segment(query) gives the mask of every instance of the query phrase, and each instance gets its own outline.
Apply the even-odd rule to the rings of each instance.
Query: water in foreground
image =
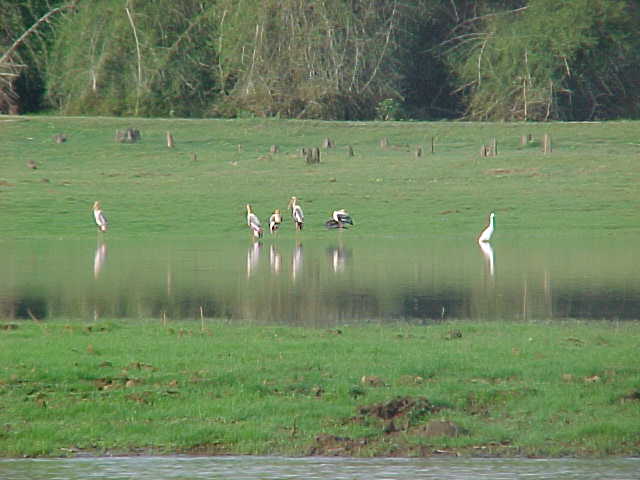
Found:
[[[223,478],[227,480],[282,479],[354,480],[359,479],[461,479],[514,479],[518,478],[541,479],[586,480],[590,479],[627,480],[640,479],[640,458],[584,459],[533,459],[455,458],[404,459],[386,458],[364,459],[340,458],[226,457],[118,457],[114,458],[90,458],[34,460],[30,459],[0,460],[0,476],[5,480],[63,479],[67,480],[102,479],[124,479],[151,480]]]

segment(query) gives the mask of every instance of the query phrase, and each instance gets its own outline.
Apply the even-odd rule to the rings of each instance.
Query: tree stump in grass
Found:
[[[386,149],[390,146],[389,141],[387,137],[385,137],[380,140],[380,148],[382,149]]]
[[[67,139],[66,135],[62,134],[57,134],[53,136],[53,141],[54,139],[55,143],[59,144],[63,143],[67,141]]]
[[[414,153],[416,158],[418,158],[422,156],[422,148],[421,146],[417,146]]]
[[[320,148],[316,147],[315,146],[312,150],[312,157],[313,163],[320,163]]]
[[[275,154],[279,152],[279,148],[278,146],[274,144],[275,145],[271,145],[270,149],[270,153]]]
[[[520,138],[520,145],[522,146],[526,146],[528,143],[528,136],[526,135],[522,135]]]
[[[313,148],[303,148],[302,151],[304,155],[305,160],[307,164],[315,164],[320,163],[320,150],[317,146]]]
[[[335,143],[329,138],[328,137],[324,139],[323,144],[323,148],[327,149],[336,147],[335,146]]]
[[[549,134],[545,133],[543,139],[542,149],[543,153],[547,154],[552,152],[551,136]]]
[[[171,133],[172,132],[166,132],[166,139],[167,147],[170,148],[174,148],[175,142],[174,144],[174,139]]]
[[[431,153],[434,154],[435,152],[435,137],[431,137]]]
[[[198,161],[197,160],[197,154],[194,152],[192,152],[191,155],[191,160],[194,162]]]
[[[139,141],[141,137],[139,130],[131,128],[124,130],[116,130],[116,142],[121,143],[135,143]]]
[[[353,157],[354,155],[354,151],[352,146],[350,145],[348,145],[347,148],[347,153],[349,157]]]

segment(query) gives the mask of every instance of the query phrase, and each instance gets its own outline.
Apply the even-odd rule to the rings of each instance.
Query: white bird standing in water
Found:
[[[258,239],[262,237],[263,231],[260,221],[255,213],[253,213],[251,205],[247,203],[246,207],[247,211],[247,223],[253,235],[254,239]]]
[[[489,224],[482,232],[478,238],[478,242],[489,242],[494,231],[495,226],[494,223],[495,213],[491,211],[489,218]]]
[[[304,223],[304,215],[301,207],[297,202],[297,197],[293,196],[289,202],[289,208],[291,209],[292,215],[297,231],[301,231],[303,227]]]
[[[102,210],[99,202],[95,201],[92,208],[96,225],[101,232],[106,232],[108,223],[107,219]]]
[[[269,229],[272,234],[276,232],[279,228],[282,221],[282,217],[279,209],[275,209],[274,213],[270,216],[269,223]]]

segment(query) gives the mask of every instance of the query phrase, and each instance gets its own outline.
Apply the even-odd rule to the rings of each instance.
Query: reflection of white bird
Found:
[[[281,255],[278,251],[274,245],[270,245],[270,252],[269,250],[270,257],[270,265],[273,272],[274,273],[278,274],[281,269],[282,259]]]
[[[295,224],[297,231],[301,231],[303,227],[304,221],[304,216],[302,208],[298,205],[297,201],[297,197],[293,196],[289,202],[289,207],[291,211],[293,220]]]
[[[97,279],[104,265],[106,258],[107,250],[106,243],[100,243],[96,250],[94,258],[94,278]]]
[[[260,254],[260,250],[262,246],[261,242],[252,242],[248,249],[247,254],[247,266],[246,264],[247,272],[247,277],[250,277],[255,271],[258,265],[259,261]]]
[[[301,271],[303,262],[303,251],[301,243],[297,242],[294,248],[292,259],[292,279],[294,282]]]
[[[262,237],[263,231],[260,221],[255,213],[253,213],[251,205],[247,203],[246,207],[247,211],[247,223],[253,235],[254,239],[258,239]]]
[[[489,267],[489,273],[492,278],[495,272],[494,259],[494,252],[491,245],[488,241],[486,242],[478,242],[484,256],[485,260]]]
[[[108,223],[107,219],[102,210],[99,202],[95,201],[92,208],[94,216],[95,221],[98,228],[101,232],[106,232]]]
[[[489,224],[482,232],[478,238],[478,242],[482,243],[483,242],[489,242],[494,231],[494,223],[495,213],[491,212],[489,219]]]
[[[282,217],[279,209],[275,209],[274,213],[270,216],[269,223],[269,229],[272,234],[276,232],[279,228],[282,221]]]
[[[334,247],[327,250],[330,256],[331,260],[331,268],[334,273],[344,272],[347,258],[347,252],[344,248],[340,247]]]

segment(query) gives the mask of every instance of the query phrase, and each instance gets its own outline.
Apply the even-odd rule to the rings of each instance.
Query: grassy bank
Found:
[[[552,234],[568,229],[607,235],[623,230],[638,230],[637,195],[640,147],[637,122],[520,124],[499,124],[452,122],[416,123],[382,122],[311,122],[257,119],[239,120],[200,120],[37,117],[0,117],[0,156],[4,159],[0,179],[0,229],[5,237],[72,237],[96,235],[89,211],[94,200],[100,200],[111,222],[109,237],[167,234],[245,237],[244,206],[249,201],[264,222],[275,207],[284,210],[291,194],[299,196],[307,217],[306,236],[329,235],[322,226],[332,210],[345,207],[353,213],[357,226],[351,235],[424,234],[476,236],[490,210],[496,210],[500,235]],[[321,164],[308,166],[298,153],[302,147],[321,147],[326,137],[335,142],[335,148],[321,148]],[[143,139],[137,144],[115,143],[115,130],[131,126],[139,129]],[[481,144],[490,144],[494,137],[498,142],[498,156],[482,158],[479,153]],[[541,143],[544,133],[552,135],[553,153],[542,154]],[[175,137],[175,148],[167,148],[165,137],[167,130]],[[67,141],[60,144],[53,142],[54,134],[65,133]],[[284,226],[282,236],[293,235],[291,222]],[[521,146],[521,136],[531,134],[531,141]],[[379,142],[386,137],[391,145],[383,150]],[[421,158],[414,155],[417,145],[424,149]],[[28,160],[37,163],[37,169],[27,168]],[[278,153],[270,153],[271,145],[278,145]],[[348,145],[353,146],[354,156],[348,156]],[[430,153],[433,138],[435,153]]]
[[[517,455],[637,455],[640,451],[640,434],[636,426],[640,413],[640,371],[637,360],[640,323],[454,323],[419,327],[410,325],[345,327],[338,330],[233,325],[217,321],[162,324],[156,321],[131,322],[3,324],[0,333],[0,456],[67,455],[75,452],[110,453],[153,452],[272,454],[419,455],[442,453]]]

